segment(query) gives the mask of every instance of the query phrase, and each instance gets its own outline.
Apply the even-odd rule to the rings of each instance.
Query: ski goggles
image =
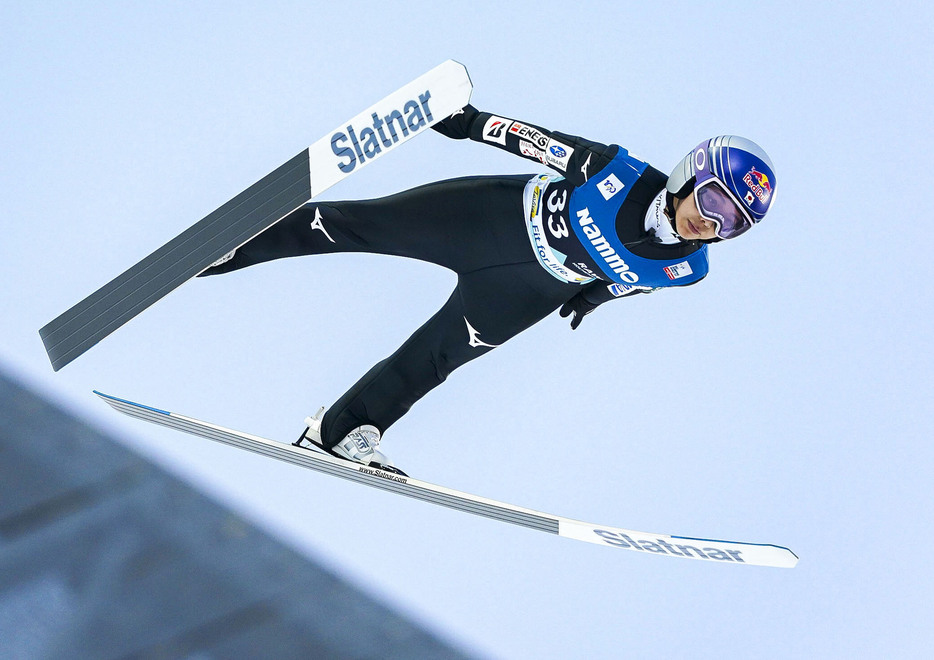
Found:
[[[715,225],[717,236],[722,239],[729,239],[740,235],[752,227],[755,222],[735,196],[711,170],[707,155],[708,142],[704,142],[694,150],[694,164],[696,181],[693,193],[695,203],[700,214]]]

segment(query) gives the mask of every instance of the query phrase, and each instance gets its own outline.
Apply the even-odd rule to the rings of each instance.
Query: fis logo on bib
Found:
[[[337,158],[346,159],[336,164],[344,174],[353,171],[358,163],[363,164],[367,158],[375,158],[385,149],[390,149],[399,141],[401,132],[402,137],[407,137],[410,132],[417,132],[434,120],[428,103],[432,94],[427,90],[414,99],[406,100],[400,109],[393,109],[387,114],[381,117],[375,112],[371,115],[372,124],[364,126],[347,125],[345,131],[339,131],[333,134],[330,141],[332,151]]]

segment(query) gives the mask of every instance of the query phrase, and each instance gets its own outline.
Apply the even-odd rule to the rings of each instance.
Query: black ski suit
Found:
[[[446,267],[458,274],[457,285],[448,301],[392,355],[375,365],[326,411],[321,436],[326,446],[333,446],[355,427],[370,423],[384,432],[417,401],[444,380],[454,369],[486,353],[566,304],[565,312],[575,311],[575,328],[581,317],[599,304],[614,297],[639,290],[622,291],[603,280],[570,282],[557,278],[542,265],[530,240],[523,197],[531,175],[467,177],[432,183],[383,198],[363,201],[308,202],[237,250],[232,259],[203,273],[209,276],[284,257],[344,252],[366,252],[414,258]],[[531,127],[546,136],[556,136],[573,148],[574,157],[564,167],[568,186],[585,183],[588,171],[595,174],[613,158],[619,148]],[[629,196],[632,203],[620,210],[620,219],[635,240],[644,240],[643,217],[651,201],[664,187],[667,177],[649,166]],[[483,130],[493,116],[469,107],[434,128],[451,138],[484,141]],[[495,145],[527,158],[519,138],[511,135]],[[679,249],[696,250],[697,244],[686,243]]]

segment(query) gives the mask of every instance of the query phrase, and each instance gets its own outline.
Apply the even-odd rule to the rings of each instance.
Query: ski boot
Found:
[[[391,461],[378,449],[381,437],[380,431],[372,425],[363,425],[355,428],[346,435],[338,444],[330,448],[324,446],[321,437],[321,426],[325,409],[323,406],[314,416],[305,418],[306,429],[294,445],[302,447],[302,442],[306,440],[318,449],[338,458],[380,469],[384,471],[406,476],[404,472],[394,467]]]

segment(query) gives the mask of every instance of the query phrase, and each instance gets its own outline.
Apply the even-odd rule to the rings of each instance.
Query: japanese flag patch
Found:
[[[678,279],[692,274],[693,272],[691,266],[687,261],[683,261],[683,262],[665,267],[664,270],[669,279],[672,280]]]

